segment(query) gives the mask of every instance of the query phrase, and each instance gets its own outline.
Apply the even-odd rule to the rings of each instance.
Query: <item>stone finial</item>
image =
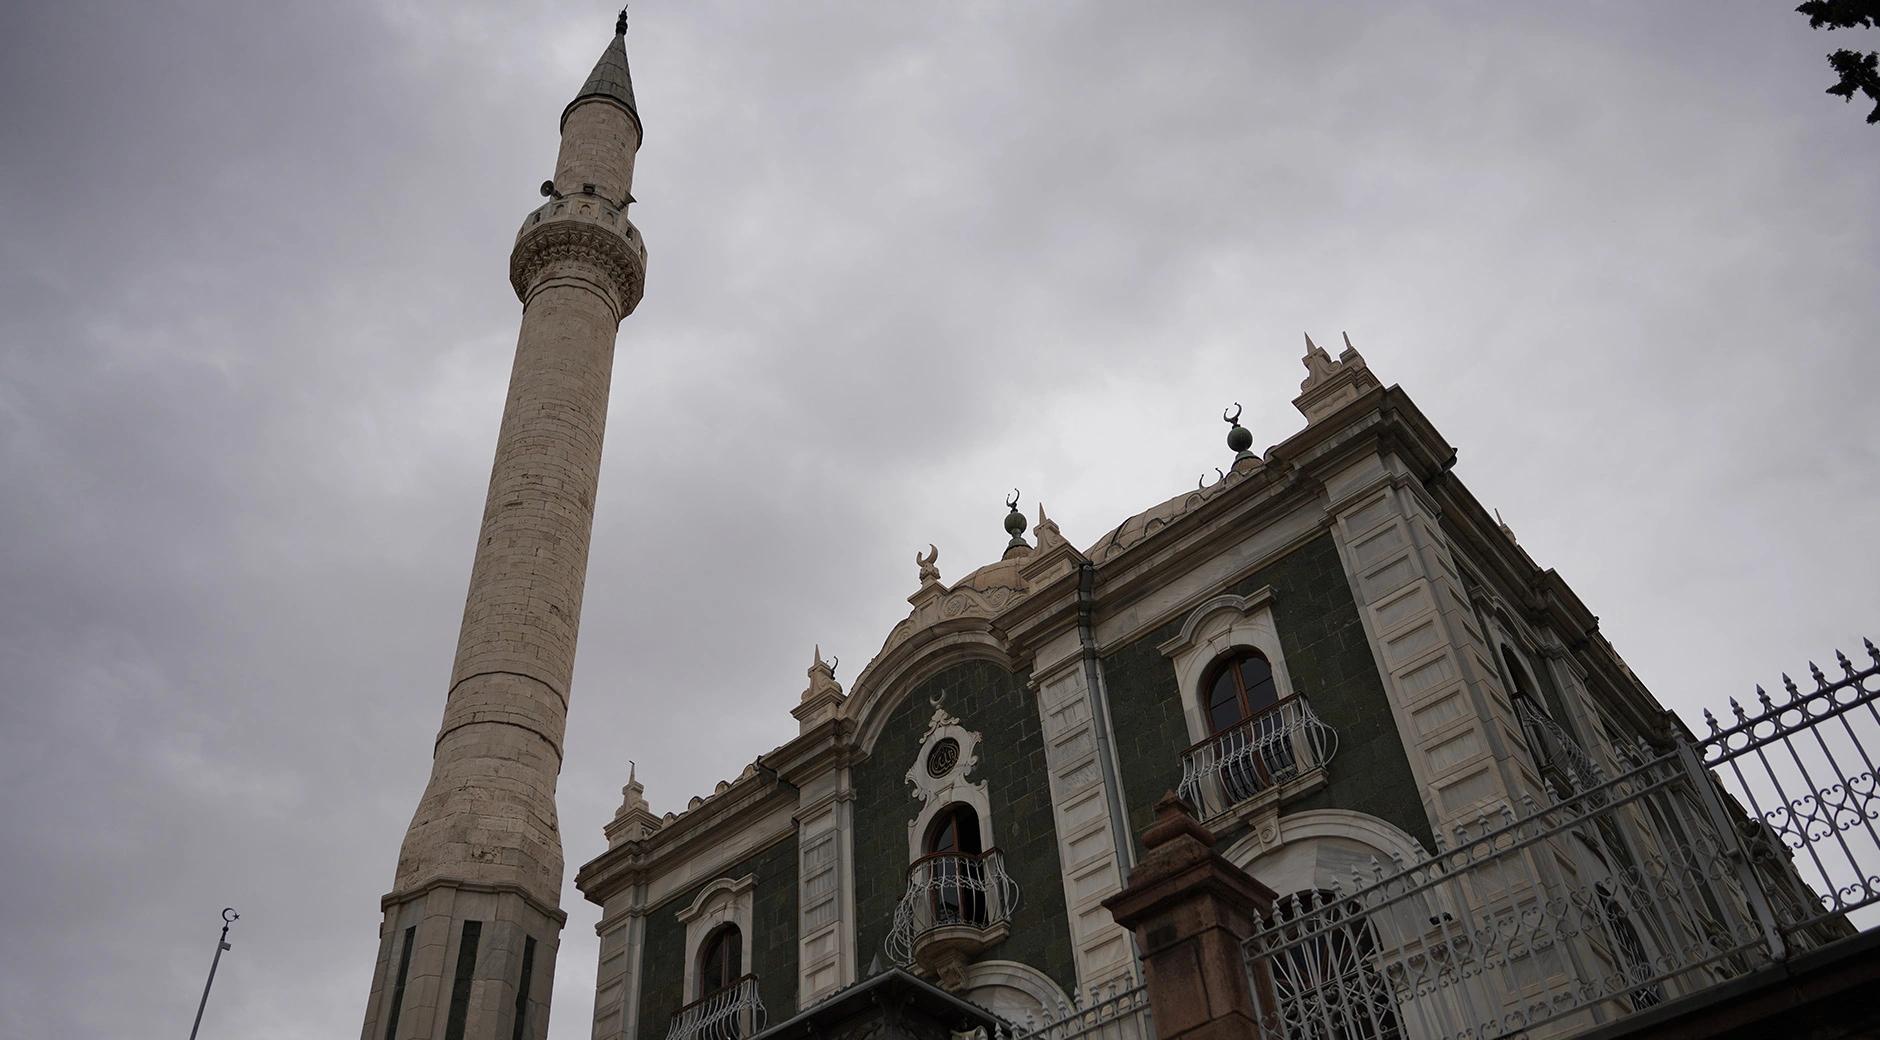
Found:
[[[1361,354],[1351,345],[1348,334],[1342,334],[1346,346],[1336,360],[1314,343],[1309,334],[1305,335],[1306,351],[1303,361],[1308,374],[1301,384],[1301,394],[1292,402],[1310,423],[1321,420],[1381,384],[1371,372]]]
[[[1032,547],[1025,540],[1023,536],[1028,524],[1027,520],[1017,507],[1021,493],[1015,488],[1013,494],[1005,501],[1009,511],[1004,520],[1004,528],[1011,537],[1002,558],[1009,558],[1016,554],[1028,554]]]
[[[1239,423],[1243,408],[1237,401],[1232,407],[1232,414],[1228,415],[1228,410],[1224,409],[1222,419],[1231,425],[1227,437],[1227,444],[1230,449],[1236,452],[1235,463],[1248,459],[1258,459],[1257,455],[1250,450],[1253,439],[1251,432]]]
[[[644,809],[649,806],[643,795],[644,787],[637,779],[637,765],[633,760],[629,760],[630,771],[628,783],[623,789],[623,809]]]
[[[627,29],[628,25],[628,8],[624,5],[616,19],[615,32],[615,36],[623,36]]]
[[[819,643],[813,650],[813,661],[807,672],[809,683],[792,714],[799,719],[801,732],[806,732],[838,714],[846,698],[842,687],[833,677],[838,658],[833,665],[821,658]]]
[[[1041,551],[1048,546],[1062,543],[1064,539],[1056,522],[1048,517],[1041,501],[1037,510],[1037,521],[1034,529],[1037,539],[1038,547]]]
[[[1154,805],[1155,816],[1150,826],[1142,833],[1141,838],[1145,850],[1157,849],[1185,836],[1191,838],[1205,848],[1216,845],[1216,836],[1199,822],[1187,801],[1172,790],[1165,793]]]
[[[916,552],[916,562],[919,568],[918,577],[922,587],[938,583],[940,579],[940,573],[937,567],[938,550],[934,544],[930,543],[929,552],[925,556]]]
[[[644,787],[637,779],[637,764],[629,761],[629,780],[622,790],[623,800],[613,819],[603,828],[611,849],[625,842],[642,839],[662,826],[660,818],[652,812],[644,794]]]
[[[819,643],[814,647],[812,664],[808,670],[809,685],[800,699],[806,702],[818,695],[832,690],[840,695],[843,687],[834,679],[834,670],[839,661],[839,656],[834,664],[827,662],[821,657]]]

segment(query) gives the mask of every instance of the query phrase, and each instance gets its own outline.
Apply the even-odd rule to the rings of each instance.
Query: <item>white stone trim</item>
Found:
[[[1223,856],[1282,895],[1301,890],[1305,885],[1288,888],[1258,873],[1260,862],[1292,846],[1329,840],[1344,840],[1368,847],[1388,866],[1393,855],[1401,857],[1406,864],[1414,864],[1428,858],[1432,853],[1407,832],[1380,818],[1353,810],[1328,808],[1303,811],[1279,816],[1276,832],[1269,835],[1256,831],[1246,834],[1222,852]],[[1343,883],[1349,883],[1349,875],[1338,879]]]
[[[855,680],[843,708],[844,715],[855,722],[854,744],[866,755],[875,754],[875,746],[890,716],[906,697],[923,682],[949,668],[971,661],[986,661],[1010,673],[1018,671],[1016,663],[998,638],[984,630],[984,621],[972,621],[981,628],[945,631],[928,630],[921,641],[913,641],[879,653]],[[955,620],[934,628],[963,623]]]
[[[707,884],[689,906],[676,914],[686,928],[683,994],[685,1004],[703,996],[698,990],[698,959],[704,940],[722,924],[733,924],[740,930],[741,964],[748,969],[752,962],[752,899],[756,878],[754,874],[736,879],[720,878]]]
[[[599,946],[592,1040],[624,1040],[636,1036],[638,1017],[645,916],[634,906],[640,886],[635,886],[609,901],[596,928]]]
[[[832,796],[818,799],[817,807],[803,816],[798,833],[798,914],[796,926],[798,949],[798,1007],[805,1007],[855,980],[852,833],[852,799],[847,792],[848,775],[845,767],[812,783],[829,789]],[[833,876],[834,890],[825,897],[834,902],[823,904],[812,890],[812,883],[822,876]],[[826,865],[811,864],[810,854],[827,841],[834,860]],[[810,913],[822,906],[833,907],[833,919],[810,925]]]
[[[1158,647],[1174,665],[1191,742],[1209,737],[1209,727],[1200,687],[1207,670],[1221,658],[1237,650],[1255,649],[1265,656],[1272,669],[1278,699],[1292,697],[1295,692],[1287,669],[1272,610],[1274,595],[1270,585],[1247,596],[1221,595],[1204,602],[1190,612],[1179,634]],[[1171,754],[1179,754],[1182,749],[1171,749]]]
[[[983,960],[968,965],[961,996],[975,1004],[1020,1025],[1026,1024],[1026,1017],[1039,1024],[1055,1019],[1059,1009],[1072,1006],[1069,999],[1051,978],[1038,969],[1020,962],[1005,960]],[[1018,994],[1019,1000],[1012,999],[1004,994]]]
[[[994,848],[991,808],[985,780],[971,781],[970,774],[978,764],[978,747],[983,735],[965,729],[936,699],[933,703],[935,711],[913,762],[905,777],[922,806],[908,824],[909,863],[925,854],[924,841],[928,827],[940,811],[954,804],[965,804],[973,808],[979,822],[982,849]],[[961,749],[953,767],[942,777],[932,777],[925,764],[933,747],[948,738],[955,740]]]
[[[1037,687],[1035,699],[1039,709],[1063,887],[1078,983],[1086,988],[1129,970],[1132,960],[1131,936],[1117,924],[1101,902],[1122,888],[1117,856],[1085,676],[1081,669],[1065,669]]]

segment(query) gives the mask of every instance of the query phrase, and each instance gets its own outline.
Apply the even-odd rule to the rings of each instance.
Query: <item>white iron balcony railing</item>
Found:
[[[745,975],[730,985],[710,993],[681,1008],[672,1016],[666,1040],[742,1040],[763,1029],[766,1024],[766,1012],[759,996],[757,975]]]
[[[1345,882],[1286,896],[1261,920],[1244,947],[1260,1040],[1488,1040],[1516,1036],[1569,1038],[1660,1004],[1709,991],[1848,936],[1880,915],[1880,782],[1874,763],[1880,747],[1880,652],[1867,645],[1872,664],[1860,669],[1840,656],[1844,677],[1832,681],[1815,669],[1816,690],[1803,692],[1790,683],[1781,704],[1759,692],[1759,712],[1732,705],[1734,723],[1696,741],[1677,733],[1669,750],[1619,748],[1613,774],[1544,806],[1532,799],[1435,832],[1436,854],[1416,863],[1375,861]]]
[[[1003,934],[1020,895],[1017,885],[1006,872],[1002,852],[996,848],[978,854],[942,853],[925,856],[910,865],[906,890],[895,911],[893,926],[884,946],[894,962],[907,966],[927,959],[921,956],[926,939],[944,931],[952,945],[996,942],[992,933]]]
[[[1516,714],[1543,778],[1553,785],[1557,796],[1564,797],[1596,787],[1605,781],[1606,774],[1569,733],[1548,715],[1524,698],[1516,697],[1515,703]]]
[[[1337,733],[1316,715],[1308,700],[1293,695],[1223,731],[1191,746],[1182,755],[1183,775],[1178,792],[1206,820],[1288,782],[1324,768],[1337,749]]]

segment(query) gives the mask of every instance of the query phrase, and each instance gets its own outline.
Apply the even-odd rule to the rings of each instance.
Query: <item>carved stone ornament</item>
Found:
[[[578,268],[613,289],[618,297],[621,318],[633,311],[643,295],[646,258],[636,239],[604,226],[575,220],[546,220],[527,229],[517,240],[511,257],[510,280],[519,298],[525,301],[542,276],[555,268]]]
[[[945,710],[938,698],[934,698],[929,700],[935,711],[922,735],[922,741],[926,741],[942,728],[958,726],[960,722],[958,718],[951,715]]]

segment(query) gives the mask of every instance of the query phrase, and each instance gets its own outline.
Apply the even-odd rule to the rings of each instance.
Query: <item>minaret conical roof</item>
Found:
[[[573,101],[564,110],[561,123],[565,125],[568,112],[584,100],[591,98],[605,98],[623,106],[639,129],[640,122],[632,87],[624,40],[625,18],[624,12],[616,25],[616,33],[601,55],[583,86]]]

